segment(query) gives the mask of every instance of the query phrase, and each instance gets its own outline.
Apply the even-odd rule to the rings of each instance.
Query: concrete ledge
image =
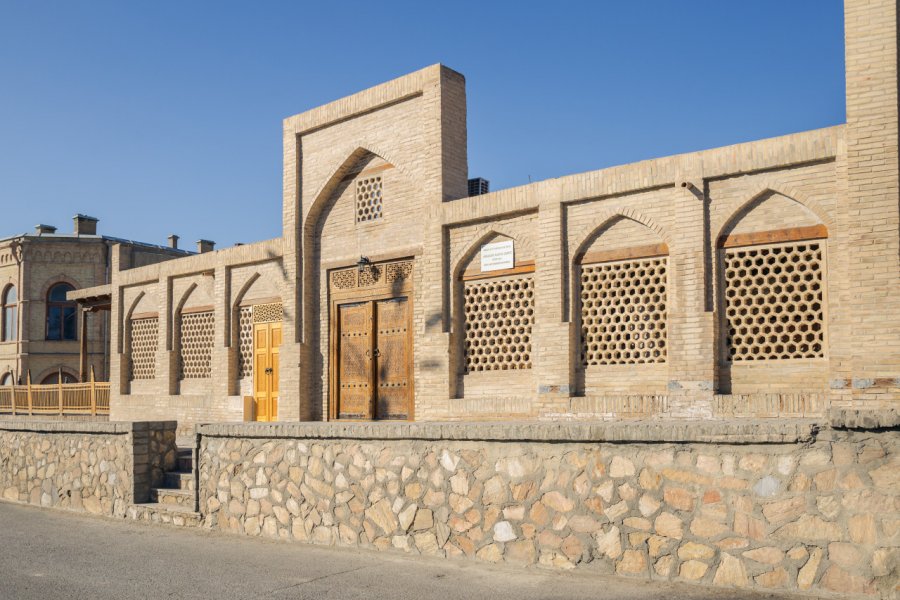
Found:
[[[154,429],[176,429],[177,421],[140,422],[118,421],[94,422],[56,420],[40,421],[28,420],[0,419],[0,431],[11,431],[45,433],[66,433],[107,434],[118,435]]]
[[[829,423],[831,427],[839,429],[876,429],[897,428],[900,424],[900,412],[896,409],[869,410],[861,409],[834,409],[829,412]]]
[[[785,444],[812,441],[822,424],[813,420],[743,420],[702,422],[666,421],[634,421],[626,423],[470,423],[463,422],[445,423],[324,423],[317,422],[273,423],[227,423],[199,425],[197,431],[201,436],[235,438],[273,438],[384,440],[421,440],[531,442],[577,442],[586,443],[613,442],[658,443],[662,442],[748,444]]]

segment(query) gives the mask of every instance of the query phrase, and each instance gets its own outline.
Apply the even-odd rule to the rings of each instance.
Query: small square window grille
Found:
[[[383,188],[381,175],[357,180],[356,195],[356,219],[357,223],[367,222],[382,218],[382,196]]]

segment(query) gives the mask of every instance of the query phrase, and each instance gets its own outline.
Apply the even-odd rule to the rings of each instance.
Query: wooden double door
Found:
[[[333,418],[356,420],[410,420],[412,416],[412,366],[411,307],[408,294],[350,302],[336,303],[332,323],[332,382]]]

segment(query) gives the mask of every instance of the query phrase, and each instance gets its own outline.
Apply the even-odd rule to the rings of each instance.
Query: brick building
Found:
[[[176,418],[181,423],[242,420],[406,420],[672,418],[821,415],[835,407],[894,407],[900,397],[900,344],[898,168],[897,27],[895,0],[847,0],[845,9],[847,122],[839,126],[604,169],[469,197],[465,81],[461,74],[438,64],[284,120],[283,237],[131,269],[124,246],[114,248],[110,262],[112,419]]]
[[[61,375],[64,383],[80,381],[93,369],[97,379],[105,381],[109,372],[109,311],[85,312],[66,296],[73,290],[109,283],[110,277],[110,250],[114,247],[127,258],[126,266],[141,266],[190,254],[181,250],[129,241],[97,234],[97,218],[76,214],[72,234],[57,233],[55,226],[37,225],[33,233],[17,235],[0,240],[0,372],[0,385],[25,384],[29,372],[33,383],[56,383]]]

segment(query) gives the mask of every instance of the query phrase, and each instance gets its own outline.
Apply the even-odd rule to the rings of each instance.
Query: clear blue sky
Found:
[[[219,247],[277,237],[281,226],[281,119],[439,61],[463,73],[467,77],[470,175],[488,178],[494,189],[656,157],[834,125],[845,121],[842,4],[837,0],[668,0],[568,2],[234,2],[0,1],[0,237],[25,231],[41,221],[71,232],[71,216],[78,211],[99,217],[101,233],[162,244],[169,232],[179,233],[188,246],[201,236],[218,241]]]

